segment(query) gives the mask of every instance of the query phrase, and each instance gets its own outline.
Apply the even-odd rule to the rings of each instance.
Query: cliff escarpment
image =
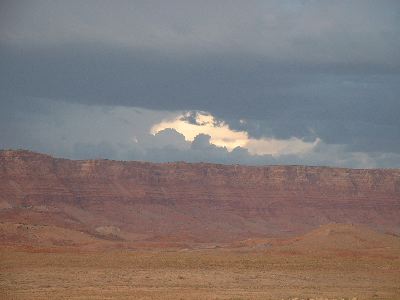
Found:
[[[200,163],[157,163],[98,160],[77,161],[57,158],[32,152],[6,150],[0,152],[0,219],[4,222],[36,224],[42,226],[54,226],[82,231],[92,235],[136,241],[156,241],[225,242],[252,237],[265,237],[288,236],[300,234],[326,223],[347,223],[362,224],[381,231],[400,234],[400,169],[354,169],[299,166],[269,166],[257,167]]]

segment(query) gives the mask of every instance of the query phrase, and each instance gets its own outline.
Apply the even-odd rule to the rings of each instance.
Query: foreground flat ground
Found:
[[[400,261],[398,257],[386,257],[343,255],[320,255],[285,253],[275,253],[264,251],[241,251],[224,249],[176,251],[111,251],[100,253],[57,252],[53,253],[27,251],[21,252],[10,249],[1,249],[0,254],[0,299],[291,299],[295,298],[304,299],[400,299]]]

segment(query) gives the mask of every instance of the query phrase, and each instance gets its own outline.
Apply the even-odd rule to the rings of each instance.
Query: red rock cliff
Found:
[[[89,230],[106,226],[113,226],[125,232],[144,236],[149,239],[173,238],[212,242],[227,241],[249,237],[287,235],[302,233],[319,225],[332,222],[365,224],[373,228],[400,234],[400,169],[353,169],[298,166],[273,166],[257,167],[200,163],[194,164],[180,162],[159,164],[142,162],[127,162],[103,160],[74,161],[26,151],[0,151],[0,218],[4,221],[14,221],[54,225]]]

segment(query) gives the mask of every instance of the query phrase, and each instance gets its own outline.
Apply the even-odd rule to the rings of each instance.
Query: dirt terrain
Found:
[[[246,167],[209,164],[121,162],[103,160],[73,161],[31,152],[30,151],[0,151],[0,299],[326,299],[400,299],[400,170],[360,170],[297,166]]]
[[[134,251],[128,252],[114,251],[103,253],[76,253],[16,252],[3,249],[1,253],[1,266],[0,289],[4,299],[296,299],[400,299],[400,261],[399,257],[354,256],[350,255],[336,256],[317,256],[289,253],[276,253],[265,251],[239,251],[220,249],[192,251]]]
[[[351,225],[328,224],[299,237],[284,239],[248,239],[228,247],[208,249],[164,248],[117,250],[117,246],[104,251],[84,251],[60,245],[47,248],[39,247],[13,246],[3,247],[0,253],[0,289],[4,299],[297,299],[400,299],[400,237],[374,232],[369,229]]]

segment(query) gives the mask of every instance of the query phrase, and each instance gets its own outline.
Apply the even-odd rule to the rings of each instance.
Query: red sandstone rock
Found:
[[[400,234],[400,169],[354,169],[300,166],[273,166],[257,167],[200,163],[193,164],[180,162],[158,164],[154,163],[101,160],[74,161],[26,151],[0,151],[0,221],[7,222],[48,225],[83,231],[90,234],[98,234],[97,228],[114,228],[121,239],[146,241],[165,240],[200,242],[227,242],[253,237],[287,236],[300,234],[324,224],[332,222],[362,224],[378,230]]]

